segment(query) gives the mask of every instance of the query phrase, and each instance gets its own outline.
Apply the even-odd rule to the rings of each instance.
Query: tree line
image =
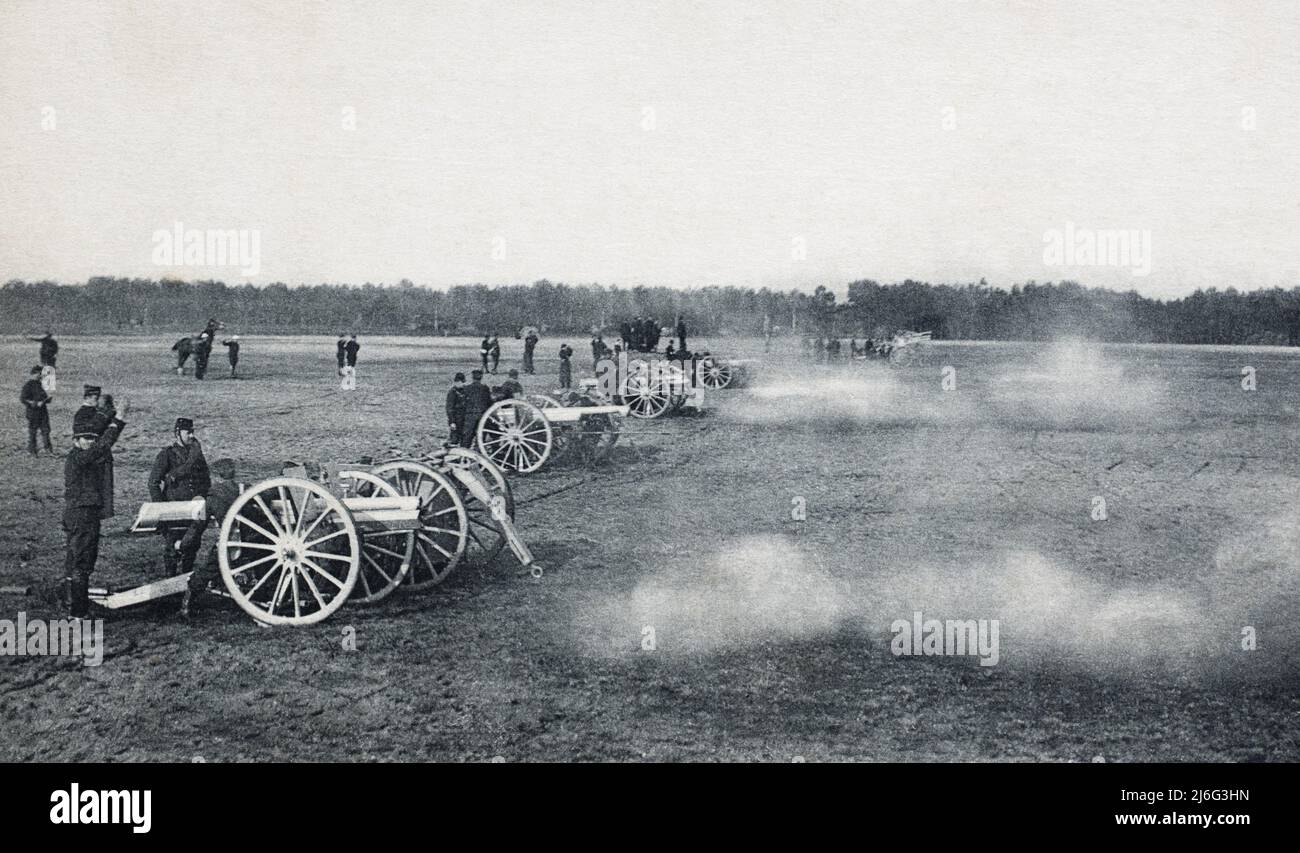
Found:
[[[12,334],[36,334],[196,332],[212,316],[241,333],[475,335],[493,332],[507,335],[532,324],[546,334],[588,334],[594,327],[612,333],[622,321],[644,316],[670,326],[682,314],[693,335],[784,335],[864,337],[905,329],[934,332],[934,339],[1047,340],[1066,335],[1107,342],[1156,342],[1201,344],[1300,344],[1300,287],[1242,292],[1233,288],[1200,290],[1180,299],[1162,300],[1070,282],[1016,284],[1008,290],[980,283],[936,284],[909,280],[888,285],[865,279],[849,284],[845,302],[823,285],[812,292],[713,286],[690,289],[562,284],[543,280],[527,285],[489,287],[480,283],[433,291],[405,280],[396,285],[230,286],[218,281],[179,281],[96,277],[81,285],[12,280],[0,288],[0,331]]]

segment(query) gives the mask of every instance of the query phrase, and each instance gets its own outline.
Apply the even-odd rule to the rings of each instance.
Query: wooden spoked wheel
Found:
[[[708,357],[698,364],[699,380],[705,387],[711,390],[719,390],[727,388],[732,382],[734,374],[732,368],[725,363],[713,357]]]
[[[377,602],[388,596],[399,587],[409,572],[415,550],[416,532],[409,530],[369,530],[362,527],[360,531],[362,543],[361,564],[358,581],[349,602],[365,604]],[[338,482],[343,497],[400,497],[397,488],[376,475],[362,471],[339,471]]]
[[[235,500],[223,523],[218,541],[218,559],[228,593],[246,613],[265,624],[310,624],[324,619],[341,607],[353,590],[360,572],[361,542],[354,519],[342,502],[321,485],[305,479],[278,477],[249,487]]]
[[[665,383],[653,379],[646,373],[628,375],[621,404],[629,406],[629,414],[634,417],[645,419],[657,418],[670,408],[673,396]]]
[[[403,584],[406,589],[419,589],[441,583],[463,558],[468,542],[468,513],[456,485],[443,474],[421,463],[409,461],[394,461],[377,466],[371,473],[393,486],[399,495],[420,497],[419,510],[420,530],[416,531],[412,564]]]
[[[528,473],[538,470],[549,456],[554,446],[554,431],[541,410],[525,400],[509,399],[497,402],[485,412],[479,424],[476,437],[478,450],[500,468],[509,471]]]
[[[502,512],[513,522],[515,507],[512,491],[502,471],[486,457],[474,451],[462,448],[449,448],[443,459],[444,464],[474,473],[488,492],[488,502],[484,503],[462,487],[461,492],[468,514],[468,537],[466,559],[473,565],[486,566],[496,558],[506,543],[506,538],[494,515],[494,510]]]

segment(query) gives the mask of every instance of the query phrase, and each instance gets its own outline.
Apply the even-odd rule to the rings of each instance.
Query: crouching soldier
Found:
[[[194,424],[190,418],[176,418],[174,429],[174,442],[158,454],[150,472],[148,485],[152,501],[187,501],[207,495],[210,485],[210,473],[200,445],[194,433]],[[184,545],[186,530],[165,527],[160,531],[163,539],[163,560],[166,576],[170,577],[192,570],[200,543],[201,534]]]
[[[113,488],[105,476],[106,462],[124,424],[123,418],[129,411],[129,404],[123,400],[121,407],[100,434],[87,421],[74,430],[73,447],[65,460],[65,505],[62,523],[67,539],[64,582],[71,617],[86,618],[89,614],[88,581],[97,563],[102,515],[105,499],[105,490]]]
[[[206,501],[206,514],[204,520],[196,522],[187,529],[179,543],[179,552],[198,552],[204,530],[210,523],[220,529],[231,507],[240,494],[233,460],[223,457],[212,464],[210,470],[212,477]],[[181,617],[188,618],[196,602],[202,600],[203,591],[220,576],[219,543],[215,541],[211,544],[204,561],[195,568],[190,576],[180,609]]]

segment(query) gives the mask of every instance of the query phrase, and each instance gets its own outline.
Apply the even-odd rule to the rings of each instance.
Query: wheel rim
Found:
[[[442,474],[423,464],[407,461],[398,461],[379,466],[371,472],[390,484],[402,495],[420,497],[419,513],[422,526],[416,533],[412,563],[403,585],[409,589],[419,589],[441,583],[459,563],[465,552],[468,536],[468,518],[465,506],[454,484]]]
[[[249,488],[237,498],[224,520],[218,542],[219,566],[228,591],[244,611],[265,624],[308,624],[323,620],[343,605],[355,586],[359,572],[361,547],[354,519],[341,501],[320,485],[308,480],[287,477],[268,480]]]
[[[468,540],[465,559],[474,565],[487,566],[496,558],[506,544],[505,535],[492,515],[493,506],[481,502],[466,491],[462,491],[468,518]],[[444,458],[446,465],[467,470],[477,474],[494,499],[500,496],[507,517],[513,520],[515,507],[512,491],[502,471],[486,457],[476,452],[462,448],[450,448]]]
[[[394,592],[403,582],[410,570],[414,554],[416,538],[416,531],[369,531],[362,529],[360,533],[362,546],[360,570],[357,583],[349,599],[349,603],[368,604],[378,602]],[[394,486],[376,475],[361,471],[342,471],[337,475],[343,497],[399,497],[400,493]]]
[[[496,403],[486,411],[477,429],[477,442],[479,451],[502,469],[526,473],[538,470],[549,456],[554,446],[554,432],[540,409],[524,400],[507,399]]]
[[[729,386],[733,379],[733,372],[729,366],[713,359],[706,359],[701,365],[701,374],[700,378],[705,387],[711,390],[720,390]]]

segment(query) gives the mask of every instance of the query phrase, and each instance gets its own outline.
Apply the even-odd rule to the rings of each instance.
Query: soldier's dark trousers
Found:
[[[192,545],[179,551],[175,547],[175,543],[180,542],[187,532],[187,528],[175,528],[167,527],[162,530],[163,546],[163,559],[166,577],[171,577],[192,571],[199,551],[201,547],[201,536],[196,538]]]
[[[460,442],[461,446],[470,449],[474,449],[477,428],[481,415],[470,414],[466,416],[465,421],[459,426]]]
[[[53,452],[50,436],[50,427],[48,413],[43,407],[39,415],[36,419],[28,418],[28,451],[33,455],[37,455],[37,435],[40,434],[44,449],[48,452]]]
[[[63,527],[67,536],[65,567],[65,582],[68,592],[68,601],[71,616],[89,616],[88,585],[98,556],[100,533],[100,511],[98,507],[66,509],[63,519]]]
[[[192,595],[197,595],[203,592],[211,582],[216,581],[220,575],[220,569],[218,553],[218,546],[215,541],[210,547],[205,559],[197,565],[190,577],[187,586]]]

